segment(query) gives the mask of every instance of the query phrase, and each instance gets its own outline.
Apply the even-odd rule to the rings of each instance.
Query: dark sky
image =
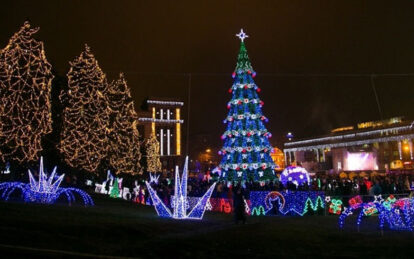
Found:
[[[388,75],[414,73],[414,1],[308,1],[139,1],[14,1],[2,1],[0,20],[0,44],[3,49],[9,38],[27,19],[41,30],[36,37],[44,42],[47,57],[59,74],[66,74],[69,68],[68,62],[82,51],[84,43],[88,43],[110,80],[114,79],[121,70],[125,73],[137,107],[146,96],[174,97],[188,101],[188,73],[193,73],[191,94],[190,133],[194,135],[203,133],[212,135],[212,145],[221,145],[219,137],[225,129],[222,121],[227,115],[226,103],[232,97],[227,92],[232,83],[231,74],[235,66],[240,41],[234,36],[242,27],[250,37],[246,41],[248,52],[253,66],[257,72],[256,83],[262,88],[261,97],[265,103],[264,112],[269,119],[268,128],[277,139],[290,130],[299,138],[325,133],[332,128],[380,118],[369,74],[379,74],[374,79],[384,118],[399,115],[404,115],[414,119],[414,75]]]

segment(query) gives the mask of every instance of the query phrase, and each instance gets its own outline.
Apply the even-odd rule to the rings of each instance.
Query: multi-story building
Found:
[[[180,164],[182,152],[182,125],[184,121],[182,118],[182,109],[185,103],[175,100],[170,100],[159,98],[151,98],[144,101],[143,106],[145,111],[139,112],[139,132],[144,138],[148,138],[152,135],[155,135],[160,145],[160,155],[163,168],[169,169],[173,169],[175,165]]]
[[[412,170],[413,166],[413,154],[414,122],[405,120],[401,117],[397,117],[388,120],[364,122],[356,125],[333,129],[329,135],[306,139],[289,141],[284,144],[284,151],[286,164],[299,163],[308,170],[312,172],[325,171],[341,172],[362,171],[381,171],[386,172],[396,169],[404,169]]]
[[[271,156],[273,160],[276,165],[275,171],[282,171],[285,167],[285,159],[284,154],[279,148],[275,147],[274,146],[274,151],[271,155]]]

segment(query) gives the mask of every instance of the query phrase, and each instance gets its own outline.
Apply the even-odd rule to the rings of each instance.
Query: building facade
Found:
[[[286,165],[297,163],[301,165],[311,172],[329,171],[336,173],[342,172],[375,171],[387,172],[400,169],[412,170],[413,166],[413,155],[414,121],[404,120],[401,116],[387,120],[366,122],[360,123],[354,126],[348,126],[332,130],[329,135],[319,137],[287,142],[284,145],[284,150]]]
[[[139,129],[140,133],[145,139],[150,137],[151,135],[155,135],[160,145],[160,157],[163,168],[170,170],[180,163],[182,159],[182,124],[185,122],[182,118],[182,109],[185,103],[175,100],[169,100],[158,98],[151,98],[143,102],[144,111],[140,112],[138,120],[139,122]]]

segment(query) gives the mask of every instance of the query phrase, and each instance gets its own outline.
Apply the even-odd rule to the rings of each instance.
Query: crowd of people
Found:
[[[414,186],[414,176],[409,174],[389,174],[385,176],[378,175],[365,177],[355,177],[352,179],[342,178],[337,174],[333,175],[321,175],[312,177],[310,183],[299,186],[289,183],[285,187],[276,177],[276,180],[263,183],[257,182],[244,182],[240,187],[248,199],[250,191],[281,191],[286,190],[313,191],[323,191],[326,195],[337,196],[373,195],[402,194],[406,194],[410,193]],[[188,196],[197,197],[203,196],[214,180],[208,177],[204,177],[200,174],[188,178]],[[168,202],[174,193],[174,179],[172,174],[168,174],[165,178],[160,178],[158,184],[153,186],[160,198]],[[219,181],[211,197],[232,199],[234,195],[234,187],[224,182]],[[62,186],[74,186],[85,189],[89,188],[94,189],[93,185],[89,186],[85,184],[88,180],[83,177],[79,177],[67,174],[62,182]],[[132,195],[137,183],[144,197],[147,201],[149,195],[146,188],[144,180],[137,181],[132,177],[124,177],[122,186],[129,188]],[[17,175],[2,176],[0,181],[11,180],[26,180],[27,174],[22,173]],[[38,174],[37,170],[33,170],[35,178]],[[97,178],[89,182],[100,182]]]
[[[372,195],[403,194],[409,194],[414,186],[414,177],[410,175],[390,175],[386,176],[356,177],[353,179],[342,179],[337,175],[321,176],[312,178],[310,183],[299,186],[289,183],[285,186],[277,180],[264,183],[254,182],[246,182],[240,185],[232,186],[224,182],[218,182],[214,191],[211,197],[216,198],[223,198],[232,199],[234,195],[234,188],[240,187],[248,198],[250,191],[281,191],[286,190],[309,191],[323,191],[326,195],[339,196]],[[209,180],[193,177],[188,179],[188,196],[199,197],[203,195],[213,183]],[[166,178],[160,180],[158,184],[154,186],[158,193],[160,198],[164,199],[169,197],[174,194],[174,183],[172,179]]]

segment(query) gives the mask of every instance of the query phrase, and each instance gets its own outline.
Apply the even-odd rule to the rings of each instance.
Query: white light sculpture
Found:
[[[208,202],[211,195],[214,190],[216,183],[214,183],[202,197],[198,199],[197,203],[191,207],[188,204],[187,189],[188,167],[188,155],[186,158],[182,176],[180,181],[179,171],[178,166],[176,166],[175,179],[175,188],[174,195],[172,198],[172,212],[161,200],[158,196],[156,192],[150,185],[146,180],[146,185],[151,197],[154,206],[156,210],[158,215],[162,217],[167,217],[177,219],[202,219]]]
[[[160,175],[157,176],[154,172],[154,175],[150,173],[149,176],[150,174],[150,183],[158,184],[159,179]]]

